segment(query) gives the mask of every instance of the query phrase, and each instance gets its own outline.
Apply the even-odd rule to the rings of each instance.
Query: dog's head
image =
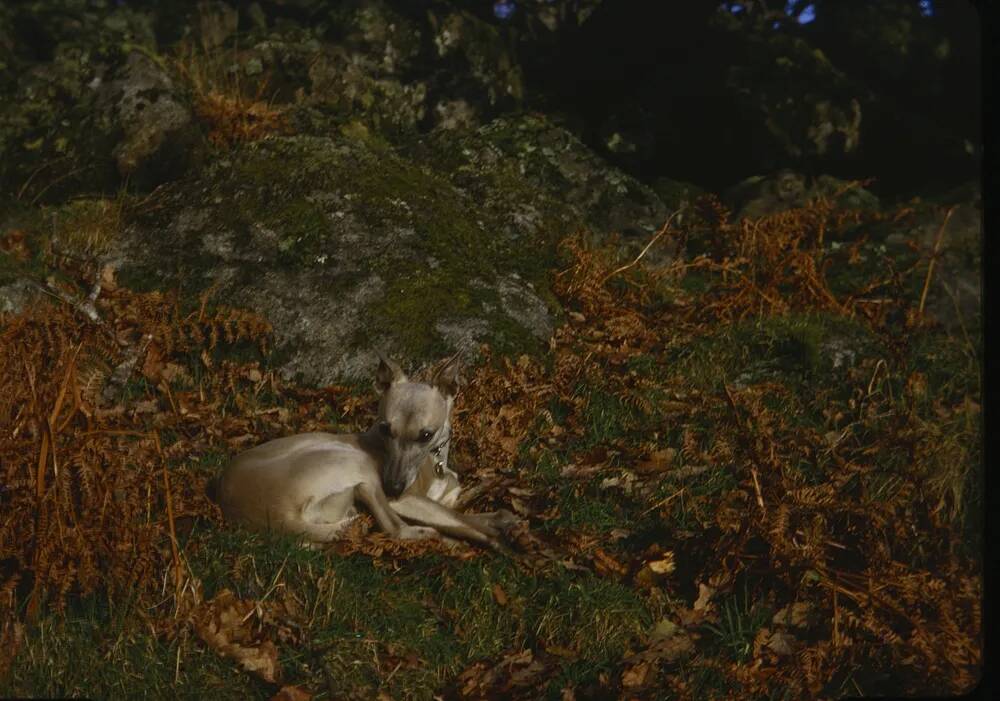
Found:
[[[428,383],[411,381],[395,363],[380,355],[380,362],[376,375],[376,385],[381,392],[376,429],[383,443],[385,455],[382,471],[383,490],[390,496],[398,496],[415,480],[422,465],[429,460],[439,460],[446,465],[448,445],[451,431],[450,418],[458,383],[459,362],[456,357],[442,364],[432,375]]]

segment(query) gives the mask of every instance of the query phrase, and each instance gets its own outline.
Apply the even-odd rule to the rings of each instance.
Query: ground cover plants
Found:
[[[249,533],[224,523],[208,495],[210,481],[233,452],[269,438],[307,430],[357,431],[372,419],[374,394],[367,386],[302,387],[282,381],[269,363],[270,326],[254,313],[216,306],[208,293],[193,307],[166,292],[135,292],[57,250],[29,250],[24,234],[4,233],[3,255],[38,256],[59,270],[59,297],[1,321],[0,356],[0,695],[216,698],[636,698],[833,698],[848,694],[958,694],[975,684],[981,669],[981,419],[976,319],[954,335],[924,317],[922,298],[930,260],[916,251],[894,258],[874,254],[878,232],[910,215],[841,211],[826,200],[753,220],[736,220],[709,196],[666,223],[652,245],[671,237],[686,256],[654,266],[578,235],[566,238],[552,286],[567,314],[543,355],[495,356],[487,346],[468,370],[456,411],[453,462],[463,473],[467,509],[509,508],[525,519],[505,554],[431,542],[397,543],[374,531],[365,517],[326,551],[304,550],[287,538]]]

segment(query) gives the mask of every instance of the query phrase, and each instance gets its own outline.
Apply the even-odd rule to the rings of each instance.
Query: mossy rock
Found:
[[[535,216],[523,206],[537,203],[536,191],[556,199],[577,222],[600,239],[614,233],[624,234],[627,242],[630,236],[645,242],[647,234],[659,228],[669,212],[655,192],[632,177],[609,165],[568,131],[537,114],[524,114],[498,118],[476,130],[460,134],[443,130],[435,132],[406,149],[410,156],[447,174],[451,181],[489,207],[497,197],[514,190],[524,211],[516,216]]]
[[[25,2],[4,11],[0,23],[15,28],[10,35],[12,49],[0,56],[4,77],[1,83],[5,97],[0,103],[0,191],[49,202],[79,193],[114,192],[122,182],[111,151],[121,139],[123,128],[109,89],[131,46],[156,47],[148,14],[128,7],[103,8],[78,0],[56,2]]]
[[[515,216],[527,183],[495,196],[488,207],[438,173],[404,158],[380,141],[355,133],[335,137],[280,137],[245,146],[175,186],[157,191],[147,213],[127,227],[118,256],[119,280],[134,287],[179,288],[190,304],[211,287],[213,302],[239,305],[261,311],[275,326],[280,364],[286,374],[314,384],[368,377],[379,347],[415,363],[488,342],[500,353],[538,350],[551,334],[555,307],[548,289],[548,273],[555,265],[557,240],[567,232],[565,206],[536,193],[534,218]]]

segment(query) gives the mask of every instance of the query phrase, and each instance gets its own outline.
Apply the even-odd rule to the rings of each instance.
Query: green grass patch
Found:
[[[595,485],[586,486],[570,484],[560,490],[558,498],[559,516],[545,525],[550,528],[567,528],[581,529],[589,532],[606,533],[617,527],[621,527],[623,516],[623,506],[615,495],[599,492]]]
[[[295,600],[299,610],[300,640],[288,643],[277,641],[285,682],[315,689],[319,680],[333,680],[342,692],[374,696],[380,689],[395,698],[427,699],[475,659],[497,659],[510,650],[556,646],[574,651],[553,682],[551,692],[561,680],[594,680],[595,670],[610,669],[648,628],[652,617],[644,600],[627,586],[553,565],[529,574],[503,556],[487,556],[463,562],[433,554],[394,564],[360,555],[341,557],[299,547],[291,538],[232,529],[210,529],[192,533],[181,544],[192,573],[201,579],[206,600],[226,588],[243,600]],[[169,640],[152,634],[129,603],[109,604],[103,596],[92,596],[71,606],[64,616],[52,613],[30,628],[11,673],[0,686],[0,695],[132,698],[139,696],[189,698],[269,698],[277,689],[239,670],[235,663],[206,648],[192,633]],[[390,673],[387,660],[412,660]],[[321,682],[318,698],[330,698]],[[507,595],[501,602],[494,592],[498,587]]]
[[[374,695],[380,688],[396,698],[427,698],[475,659],[493,659],[514,648],[557,646],[575,651],[579,659],[567,660],[563,678],[584,678],[586,669],[609,668],[650,624],[651,617],[644,599],[624,585],[552,566],[530,574],[503,556],[488,556],[462,562],[434,554],[394,564],[360,555],[341,557],[299,547],[293,538],[233,528],[194,530],[181,544],[192,573],[202,581],[206,600],[226,588],[245,600],[294,599],[302,613],[303,635],[299,644],[278,644],[287,683],[314,685],[317,679],[337,679],[338,688]],[[63,621],[55,616],[32,631],[5,691],[26,695],[75,693],[103,698],[130,698],[147,692],[154,696],[171,695],[178,644],[154,638],[138,624],[134,612],[109,610],[94,597],[89,606],[78,607]],[[240,671],[192,638],[184,646],[178,693],[184,699],[200,687],[220,697],[267,698],[274,690]],[[380,658],[419,660],[419,664],[403,664],[391,677]],[[499,586],[507,595],[501,604],[494,592]]]
[[[130,602],[110,604],[103,597],[91,596],[69,607],[65,614],[49,613],[28,629],[18,655],[6,677],[0,680],[0,697],[79,697],[101,699],[163,698],[191,699],[218,698],[267,699],[273,692],[267,685],[240,671],[230,662],[190,639],[163,640],[152,635]]]
[[[675,372],[682,375],[697,389],[719,392],[724,384],[748,385],[763,381],[781,380],[795,388],[808,383],[812,392],[818,387],[835,387],[841,382],[844,370],[876,352],[875,341],[870,332],[859,324],[846,318],[821,315],[800,315],[784,317],[767,317],[723,327],[684,346],[672,349],[670,363]]]
[[[746,589],[740,594],[735,594],[722,602],[719,608],[719,619],[717,623],[704,624],[705,629],[714,637],[714,641],[732,660],[741,662],[749,659],[753,650],[753,643],[757,632],[769,622],[772,612],[758,602],[752,602]]]

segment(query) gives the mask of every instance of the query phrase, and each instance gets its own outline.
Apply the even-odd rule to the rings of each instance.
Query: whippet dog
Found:
[[[448,451],[451,434],[450,417],[458,383],[458,363],[455,357],[441,366],[427,383],[411,381],[397,365],[381,355],[375,382],[381,393],[376,423],[368,431],[357,434],[306,433],[275,439],[239,454],[223,471],[219,487],[219,501],[226,517],[253,527],[295,534],[314,544],[332,541],[357,515],[357,503],[364,505],[384,532],[401,539],[452,537],[498,547],[498,537],[518,521],[508,510],[477,514],[459,514],[453,510],[461,491],[457,473],[448,468]]]

